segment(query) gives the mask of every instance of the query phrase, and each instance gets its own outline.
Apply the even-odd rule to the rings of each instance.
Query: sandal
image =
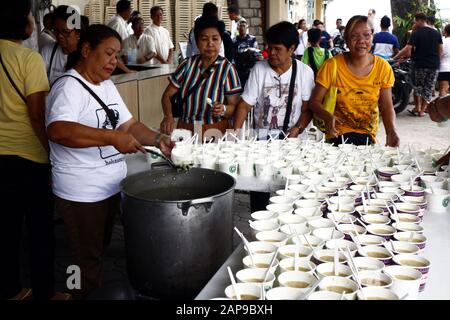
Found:
[[[411,110],[407,109],[407,110],[410,114],[412,116],[419,116],[419,112],[414,110]]]

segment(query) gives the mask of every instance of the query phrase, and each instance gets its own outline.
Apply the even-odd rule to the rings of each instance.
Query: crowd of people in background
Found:
[[[21,44],[32,35],[34,23],[29,0],[16,0],[0,12],[0,169],[3,175],[0,185],[5,213],[0,230],[0,248],[4,258],[0,266],[0,299],[34,299],[68,298],[54,291],[53,260],[53,206],[63,219],[68,231],[74,261],[82,268],[82,290],[73,293],[75,298],[86,298],[101,285],[102,257],[110,241],[113,220],[120,206],[119,183],[127,174],[123,154],[144,151],[143,145],[156,145],[169,157],[173,146],[170,135],[176,127],[194,131],[194,125],[201,125],[203,132],[212,128],[224,132],[228,129],[240,130],[249,117],[260,139],[288,136],[297,137],[305,131],[315,117],[323,121],[327,142],[338,145],[344,140],[355,145],[375,144],[380,116],[383,122],[388,146],[397,147],[401,144],[396,128],[391,92],[395,80],[392,68],[386,60],[412,57],[415,107],[410,113],[421,117],[428,111],[433,122],[447,121],[450,107],[449,91],[450,73],[450,25],[444,26],[443,38],[433,25],[435,20],[420,13],[416,14],[414,28],[407,45],[400,50],[397,38],[389,32],[391,21],[386,15],[376,24],[375,10],[369,10],[368,15],[355,15],[344,25],[342,19],[336,19],[336,27],[328,34],[322,21],[314,20],[310,29],[303,18],[296,25],[283,20],[266,30],[264,51],[249,30],[249,23],[235,6],[227,7],[232,29],[226,31],[224,22],[218,19],[218,7],[212,3],[205,3],[201,17],[197,17],[189,34],[186,56],[171,76],[162,98],[163,117],[159,132],[149,129],[132,116],[110,78],[116,68],[129,73],[128,63],[173,64],[175,48],[168,30],[163,27],[164,8],[155,5],[150,11],[152,22],[146,29],[140,12],[132,12],[129,0],[119,0],[116,5],[117,14],[105,25],[90,25],[86,17],[80,16],[80,23],[73,28],[68,23],[71,13],[65,5],[44,16],[44,27],[38,38],[40,55]],[[29,233],[32,290],[23,288],[20,277],[19,243],[24,219]],[[252,192],[251,211],[265,207],[269,194]],[[323,109],[323,101],[332,88],[338,89],[332,110]],[[436,79],[439,83],[439,99],[432,101]],[[173,116],[174,107],[180,107],[180,116]],[[448,155],[439,161],[448,161]]]

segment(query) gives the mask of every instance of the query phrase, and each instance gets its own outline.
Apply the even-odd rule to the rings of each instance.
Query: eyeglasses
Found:
[[[66,38],[68,38],[75,29],[65,29],[63,30],[53,29],[53,31],[56,37],[59,34]]]
[[[274,79],[278,82],[277,85],[278,94],[278,98],[281,98],[282,97],[281,82],[281,77],[278,77],[274,76]]]
[[[364,40],[370,40],[371,36],[372,38],[372,33],[366,32],[368,33],[360,34],[352,34],[350,35],[350,39],[351,41]]]

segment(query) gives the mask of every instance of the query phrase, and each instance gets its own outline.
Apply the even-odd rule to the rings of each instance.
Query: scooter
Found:
[[[392,89],[392,98],[395,111],[397,114],[405,110],[409,102],[411,94],[413,87],[410,70],[411,70],[411,59],[403,60],[394,60],[390,59],[388,61],[393,69],[395,80],[394,85]]]

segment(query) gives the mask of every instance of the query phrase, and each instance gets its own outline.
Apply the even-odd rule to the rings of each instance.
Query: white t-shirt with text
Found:
[[[126,175],[127,170],[123,155],[114,146],[110,146],[78,148],[70,148],[50,141],[50,159],[52,166],[53,191],[55,195],[63,199],[80,202],[96,202],[104,200],[120,191],[119,183]],[[46,109],[46,127],[57,121],[64,121],[75,122],[93,128],[99,128],[112,130],[112,125],[102,107],[78,81],[70,77],[65,77],[56,82],[49,94]],[[94,85],[88,82],[75,70],[71,69],[66,74],[77,77],[86,83],[110,109],[112,109],[118,118],[117,128],[132,118],[130,113],[112,81],[107,80],[98,85]]]
[[[267,60],[257,63],[253,68],[246,84],[242,98],[246,103],[254,107],[254,118],[255,128],[263,129],[282,129],[286,112],[290,81],[292,72],[292,66],[284,73],[280,76],[272,69]],[[292,108],[289,123],[289,128],[293,127],[297,122],[301,114],[301,109],[303,101],[309,101],[314,84],[314,75],[312,69],[303,63],[295,59],[297,66],[297,70]]]

